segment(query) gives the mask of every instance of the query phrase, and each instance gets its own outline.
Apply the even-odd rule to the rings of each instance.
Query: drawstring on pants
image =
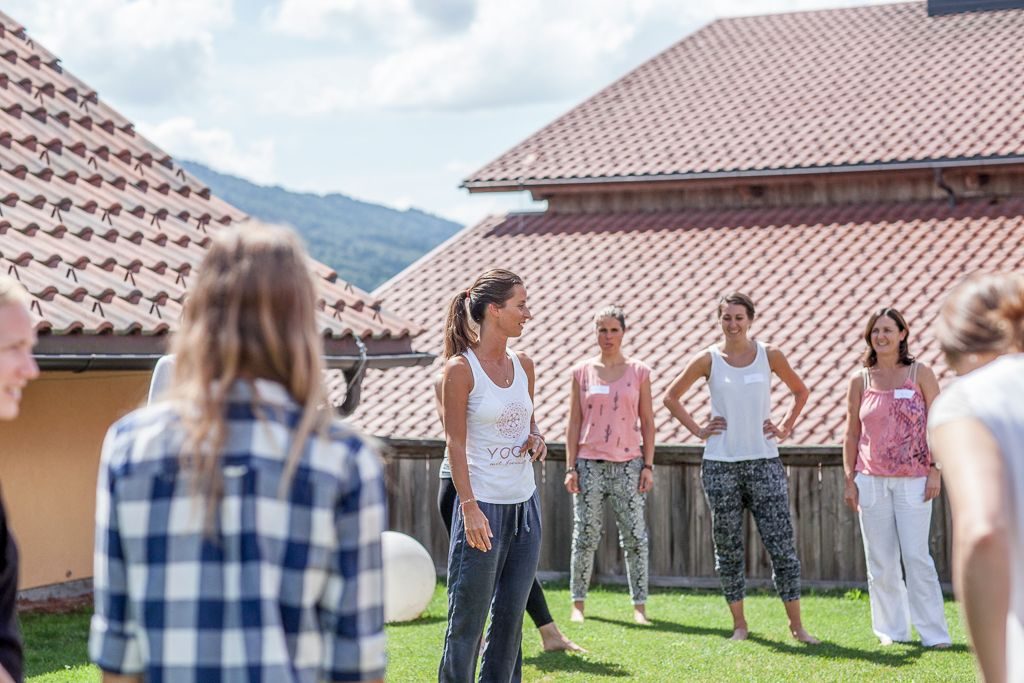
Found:
[[[520,524],[520,510],[522,510],[522,518],[523,526],[526,532],[530,534],[531,530],[529,525],[528,514],[529,508],[527,507],[530,501],[529,500],[524,502],[515,504],[515,522],[514,535],[518,535]]]

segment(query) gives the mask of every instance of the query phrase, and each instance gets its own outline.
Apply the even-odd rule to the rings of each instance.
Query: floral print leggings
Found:
[[[628,579],[633,605],[645,604],[648,593],[648,536],[645,519],[645,495],[637,491],[644,458],[638,457],[626,462],[604,461],[580,458],[576,462],[579,478],[580,493],[574,495],[574,528],[572,540],[570,589],[573,602],[585,600],[592,574],[594,555],[601,538],[605,497],[611,499],[619,532],[619,543],[624,553]]]
[[[789,511],[787,477],[779,457],[733,462],[703,460],[701,472],[703,487],[711,514],[716,567],[726,600],[731,603],[743,600],[745,593],[745,566],[743,528],[743,510],[749,508],[756,523],[761,539],[771,558],[774,584],[781,599],[787,602],[800,598],[800,562],[796,554],[793,530]]]

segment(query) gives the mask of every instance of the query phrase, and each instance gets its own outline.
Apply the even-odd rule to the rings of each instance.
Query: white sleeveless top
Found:
[[[1006,485],[1010,495],[1011,571],[1011,593],[1007,619],[1006,641],[1008,681],[1024,681],[1024,403],[1020,399],[1024,394],[1024,354],[1010,354],[997,359],[955,380],[936,398],[928,415],[929,433],[940,425],[960,419],[971,418],[979,420],[991,433],[998,445],[1005,469]]]
[[[477,501],[499,504],[519,503],[530,499],[536,489],[531,456],[525,451],[525,444],[529,435],[533,406],[529,393],[527,376],[515,354],[507,352],[513,363],[514,379],[508,388],[498,387],[485,373],[472,349],[463,352],[473,371],[474,385],[468,398],[466,451],[470,480]]]
[[[765,346],[756,341],[756,354],[753,363],[741,368],[730,366],[722,356],[716,344],[709,347],[712,363],[708,384],[711,397],[712,416],[725,418],[727,425],[724,431],[707,439],[704,455],[704,459],[731,462],[778,457],[778,447],[774,437],[766,437],[763,432],[763,422],[771,416],[770,398],[771,372]]]

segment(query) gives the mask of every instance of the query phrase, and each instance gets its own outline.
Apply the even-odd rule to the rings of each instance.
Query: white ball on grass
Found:
[[[385,621],[389,623],[415,620],[424,611],[431,599],[436,585],[436,574],[433,561],[428,551],[415,539],[399,532],[385,531],[382,536],[382,543]]]

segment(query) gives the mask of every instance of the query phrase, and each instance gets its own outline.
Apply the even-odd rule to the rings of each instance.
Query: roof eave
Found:
[[[153,369],[157,361],[163,354],[157,353],[115,354],[109,353],[36,353],[34,358],[42,371],[70,371],[75,372],[98,371],[149,371]],[[436,357],[428,353],[411,352],[407,353],[373,355],[367,356],[367,366],[378,369],[430,365]],[[357,355],[328,355],[323,358],[328,369],[349,369],[357,366],[361,358]]]
[[[761,178],[889,171],[910,171],[952,168],[1000,166],[1024,164],[1024,155],[1008,155],[997,157],[970,157],[809,167],[760,169],[721,171],[612,176],[559,178],[518,178],[514,180],[465,180],[460,186],[472,193],[521,191],[581,186],[599,186],[615,184],[635,184],[706,180],[740,180]]]

